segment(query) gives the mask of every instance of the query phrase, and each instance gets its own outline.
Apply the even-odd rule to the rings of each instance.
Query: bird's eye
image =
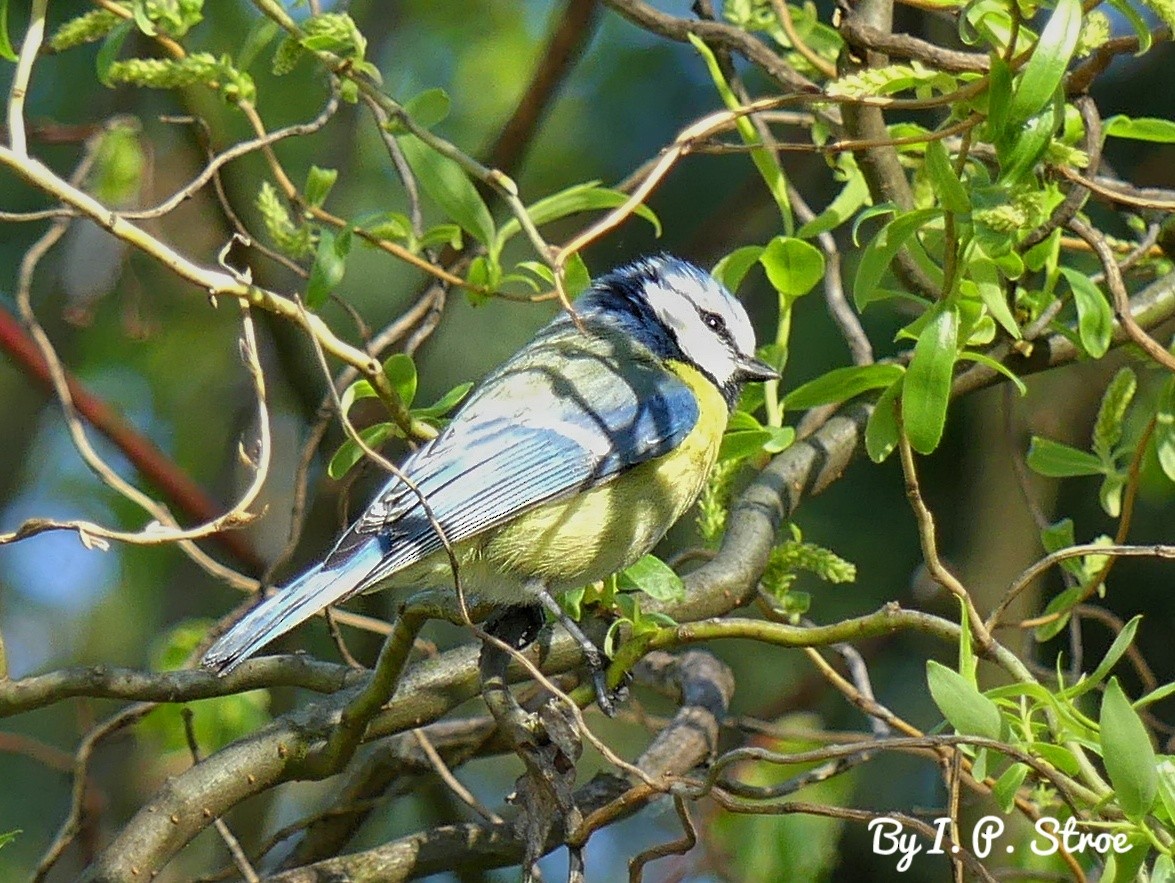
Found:
[[[722,331],[726,326],[725,320],[720,314],[708,312],[702,314],[702,318],[705,325],[713,331],[718,332]]]

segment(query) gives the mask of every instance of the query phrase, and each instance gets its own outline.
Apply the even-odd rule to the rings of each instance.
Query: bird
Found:
[[[777,370],[757,357],[753,327],[742,304],[710,274],[679,258],[660,255],[642,258],[598,277],[574,303],[574,314],[563,312],[474,389],[441,433],[411,453],[322,561],[251,610],[206,650],[202,664],[224,675],[265,645],[323,609],[361,593],[387,588],[455,588],[451,550],[462,592],[499,609],[525,608],[541,622],[544,607],[571,631],[592,668],[602,706],[600,652],[559,605],[556,597],[619,572],[647,554],[698,498],[716,462],[723,432],[745,383],[778,379]]]

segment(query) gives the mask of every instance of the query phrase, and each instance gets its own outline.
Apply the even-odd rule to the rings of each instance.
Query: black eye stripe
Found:
[[[734,341],[732,333],[727,325],[724,317],[720,314],[704,310],[698,307],[698,314],[705,326],[714,332],[722,340],[733,348],[734,346]]]

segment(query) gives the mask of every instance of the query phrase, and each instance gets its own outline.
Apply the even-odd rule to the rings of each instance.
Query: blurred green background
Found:
[[[243,488],[236,442],[254,437],[249,382],[237,353],[238,313],[227,303],[218,308],[145,257],[126,253],[92,228],[76,227],[39,268],[34,304],[68,368],[151,438],[216,498],[228,502]],[[194,617],[219,617],[242,600],[171,547],[86,550],[72,534],[50,533],[0,548],[0,621],[13,678],[75,663],[144,667],[157,663],[173,626]],[[985,608],[1039,552],[1036,533],[1013,478],[1010,444],[1023,451],[1031,431],[1079,444],[1087,439],[1100,391],[1121,360],[1113,358],[1032,379],[1007,431],[1002,389],[974,395],[953,410],[944,446],[923,465],[926,495],[941,528],[941,549]],[[667,43],[602,10],[597,31],[561,89],[515,175],[528,201],[588,178],[615,183],[669,142],[680,128],[719,104],[700,60],[689,46]],[[494,140],[524,89],[561,4],[496,0],[368,2],[350,4],[390,94],[402,98],[439,85],[453,98],[452,112],[437,131],[477,156]],[[953,604],[930,590],[895,462],[879,467],[860,461],[823,497],[805,503],[797,517],[806,538],[832,548],[859,567],[855,585],[800,584],[813,594],[812,618],[822,622],[873,610],[892,599],[955,618]],[[155,203],[193,175],[205,158],[190,126],[160,121],[160,115],[193,114],[206,118],[218,148],[248,136],[241,116],[205,89],[170,93],[102,88],[94,77],[94,46],[40,59],[34,71],[27,116],[45,132],[128,113],[140,121],[148,160],[140,201]],[[870,852],[866,831],[801,818],[732,819],[711,808],[702,817],[711,845],[652,866],[648,879],[851,880],[941,881],[948,864],[922,858],[904,875]],[[80,517],[130,529],[144,519],[90,476],[69,442],[57,407],[14,362],[0,357],[0,530],[13,530],[25,517]],[[745,156],[695,156],[681,163],[650,201],[666,227],[661,240],[635,220],[584,254],[593,274],[649,251],[667,250],[709,267],[731,249],[775,236],[778,217]],[[73,701],[4,721],[0,734],[0,832],[22,830],[0,853],[0,880],[25,879],[60,824],[69,798],[68,764],[81,732],[116,708],[115,703]],[[73,879],[87,851],[98,847],[165,779],[190,764],[176,715],[159,713],[100,747],[91,766],[96,828],[85,830],[52,879]],[[276,458],[266,496],[270,512],[248,535],[265,560],[284,546],[295,457],[324,389],[315,360],[296,329],[262,315],[263,359],[270,371]],[[478,379],[553,314],[553,305],[494,301],[475,307],[453,292],[439,328],[417,352],[423,403],[462,381]],[[736,712],[806,730],[864,730],[868,723],[828,689],[800,653],[732,643],[713,648],[736,670]],[[329,207],[343,217],[406,205],[397,177],[363,111],[346,105],[321,133],[277,145],[285,167],[300,175],[312,163],[341,170]],[[1139,645],[1162,682],[1175,677],[1175,648],[1168,637],[1175,606],[1171,565],[1129,558],[1115,567],[1107,605],[1124,618],[1145,612]],[[933,813],[945,801],[939,773],[929,762],[882,756],[806,799]],[[912,636],[862,644],[880,701],[926,729],[938,718],[925,691],[925,658],[949,659],[949,648]],[[357,248],[339,292],[375,329],[412,304],[423,278],[382,253]],[[1175,60],[1168,46],[1141,60],[1122,59],[1098,87],[1101,112],[1175,117],[1175,90],[1164,88]],[[786,384],[794,385],[847,362],[846,349],[816,292],[799,305]],[[265,55],[251,70],[260,85],[260,111],[270,129],[314,117],[325,100],[326,82],[305,63],[285,78],[271,77]],[[673,813],[665,808],[599,834],[588,849],[589,880],[621,879],[628,854],[678,834]],[[215,201],[203,193],[150,227],[198,261],[212,263],[230,231]],[[312,808],[329,784],[288,786],[235,814],[233,828],[249,844]],[[1111,530],[1090,480],[1034,485],[1046,513],[1075,517],[1079,542]],[[326,547],[344,521],[339,485],[324,477],[320,462],[311,481],[313,511],[287,577]],[[452,816],[438,787],[398,803],[364,831],[357,848]],[[256,14],[248,4],[221,0],[187,42],[193,50],[232,51]],[[1173,186],[1175,150],[1151,147],[1107,156],[1118,173],[1140,185]],[[0,225],[0,309],[11,311],[17,265],[42,225]],[[1136,543],[1170,541],[1174,502],[1147,482],[1132,537]],[[265,166],[254,155],[227,167],[228,197],[254,229],[260,229],[253,204]],[[786,160],[794,181],[818,210],[836,190],[828,169],[819,158]],[[469,765],[460,775],[491,806],[509,789],[517,769],[494,761]],[[188,879],[224,863],[222,845],[207,832],[165,873],[165,879]],[[863,318],[879,356],[898,351],[891,337],[904,319],[881,304]],[[0,172],[0,210],[42,208],[42,196]],[[741,293],[763,331],[773,327],[773,295],[753,275]],[[592,718],[620,754],[635,755],[645,738],[637,726]],[[80,146],[37,136],[32,149],[60,172],[73,168]],[[320,621],[281,644],[336,658]],[[297,278],[262,258],[252,266],[257,280],[281,292],[299,286]],[[358,341],[347,313],[332,304],[322,314],[341,334]],[[1085,651],[1094,659],[1109,643],[1108,632],[1087,625]],[[351,513],[379,478],[373,469],[348,494]],[[51,20],[58,23],[88,7],[80,2],[52,2]],[[55,749],[43,764],[19,749],[26,737]],[[390,599],[375,595],[359,602],[364,613],[387,615]],[[99,438],[99,447],[133,481],[136,473]],[[356,634],[351,646],[369,660],[377,644]],[[691,542],[688,518],[663,551]],[[307,698],[278,690],[273,711]],[[445,644],[461,635],[435,627],[428,635]],[[13,8],[11,31],[22,34],[24,10]],[[687,2],[663,2],[659,7],[688,16]],[[562,876],[562,857],[545,864],[554,880]],[[335,427],[323,448],[329,454],[342,438]],[[0,88],[6,91],[13,67],[3,64]],[[842,236],[850,278],[853,246]]]

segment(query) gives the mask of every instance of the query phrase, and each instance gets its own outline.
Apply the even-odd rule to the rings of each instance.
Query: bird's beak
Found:
[[[737,365],[737,379],[742,382],[778,380],[781,375],[769,364],[752,356],[740,355]]]

